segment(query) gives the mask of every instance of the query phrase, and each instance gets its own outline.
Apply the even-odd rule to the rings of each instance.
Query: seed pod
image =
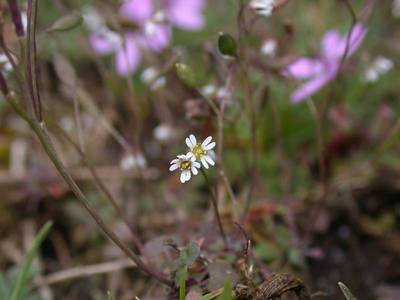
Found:
[[[195,87],[196,85],[196,77],[194,72],[192,68],[187,65],[183,63],[176,63],[175,66],[176,72],[179,79],[186,85],[190,87]]]
[[[54,22],[48,30],[47,28],[47,32],[63,31],[67,31],[75,28],[81,24],[83,20],[82,15],[81,17],[80,13],[75,11],[70,14],[63,16]]]
[[[218,43],[218,48],[221,54],[224,55],[232,57],[236,57],[237,55],[237,47],[236,42],[232,35],[231,35],[227,33],[223,33],[221,32],[219,36]]]

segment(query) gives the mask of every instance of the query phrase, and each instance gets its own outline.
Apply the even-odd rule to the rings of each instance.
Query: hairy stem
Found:
[[[159,281],[169,286],[174,286],[174,283],[165,275],[147,265],[147,264],[124,243],[118,238],[114,232],[110,230],[95,210],[67,170],[57,154],[43,122],[39,122],[33,119],[24,111],[15,98],[14,94],[12,93],[5,95],[7,100],[19,116],[27,122],[27,123],[35,133],[44,149],[57,170],[80,202],[97,224],[105,235],[129,257],[132,259],[141,270]]]

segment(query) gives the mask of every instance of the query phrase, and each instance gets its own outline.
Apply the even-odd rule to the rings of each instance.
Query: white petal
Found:
[[[203,165],[207,170],[209,167],[206,160],[205,161],[204,155],[202,158],[201,156],[201,161]]]
[[[212,158],[208,155],[205,155],[204,157],[207,162],[211,165],[214,166],[215,164],[215,163]]]
[[[179,159],[175,159],[171,161],[170,164],[175,164],[180,161],[179,160]]]
[[[201,147],[204,147],[210,143],[212,139],[211,135],[210,137],[209,135],[203,142],[201,145],[203,146]]]
[[[186,173],[186,181],[189,181],[191,177],[191,172],[189,170],[185,171]]]
[[[199,174],[198,173],[198,171],[194,165],[191,167],[192,174],[193,173],[195,175]]]
[[[179,164],[174,164],[170,166],[169,171],[174,171],[179,168]]]
[[[180,176],[180,180],[183,184],[185,181],[186,176],[185,171],[183,171]]]
[[[187,137],[185,140],[186,144],[189,148],[193,148],[194,146],[189,138]]]
[[[195,159],[195,157],[193,153],[192,152],[188,152],[186,155],[186,159],[192,161],[196,160]]]
[[[208,154],[214,161],[216,157],[215,151],[214,153],[214,150],[210,150],[207,152],[207,156]]]
[[[195,136],[192,134],[189,136],[191,143],[192,141],[192,143],[194,147],[197,143]]]
[[[185,159],[186,157],[186,155],[183,154],[176,156],[180,159]]]
[[[200,168],[201,166],[199,162],[195,161],[196,162],[192,162],[192,165],[196,168]]]
[[[213,142],[204,147],[205,150],[210,150],[214,148],[216,144],[217,143]]]

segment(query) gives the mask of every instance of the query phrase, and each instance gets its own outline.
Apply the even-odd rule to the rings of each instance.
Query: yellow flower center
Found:
[[[205,155],[208,152],[202,148],[201,144],[197,144],[193,147],[192,152],[195,156],[197,160],[201,159],[201,157]]]
[[[191,164],[190,161],[186,160],[182,160],[180,163],[180,168],[181,170],[185,170],[190,169]]]

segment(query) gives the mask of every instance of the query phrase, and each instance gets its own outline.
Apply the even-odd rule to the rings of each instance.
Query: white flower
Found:
[[[260,50],[262,54],[269,57],[273,57],[276,55],[277,47],[277,42],[273,39],[268,39],[263,42],[263,43]]]
[[[251,0],[249,4],[256,12],[256,13],[265,17],[269,17],[272,13],[274,6],[274,4],[275,0]]]
[[[173,129],[170,125],[166,124],[161,124],[154,128],[153,133],[155,138],[159,141],[163,143],[165,143],[169,141],[173,138],[174,134],[174,130]]]
[[[166,78],[163,76],[160,77],[154,81],[155,82],[151,85],[150,89],[153,91],[158,89],[161,88],[165,87],[166,83]]]
[[[200,90],[201,93],[206,96],[213,96],[211,95],[215,94],[216,90],[216,86],[212,84],[208,84],[208,85],[203,86]]]
[[[140,78],[145,84],[150,85],[150,89],[153,91],[163,87],[166,85],[166,78],[163,76],[157,77],[159,76],[159,72],[156,68],[152,67],[149,67],[143,71]]]
[[[143,82],[147,84],[151,82],[157,77],[158,73],[157,69],[153,67],[148,67],[150,68],[146,68],[142,73],[140,77]]]
[[[121,169],[124,171],[128,171],[135,168],[142,168],[146,167],[146,160],[144,156],[140,153],[135,153],[137,154],[129,154],[121,159],[120,164]]]
[[[380,56],[375,59],[367,69],[364,75],[364,81],[369,82],[373,82],[377,81],[380,76],[386,73],[393,68],[393,62],[389,59],[386,58],[382,56]]]
[[[83,16],[83,20],[85,25],[91,32],[95,32],[99,30],[99,28],[103,28],[105,26],[104,21],[100,15],[97,11],[97,10],[92,7],[85,7],[84,10]]]
[[[192,152],[188,152],[190,153],[179,155],[178,154],[177,158],[171,161],[169,170],[172,171],[179,169],[181,170],[180,180],[183,184],[184,183],[190,180],[191,176],[191,174],[196,175],[198,174],[198,170],[196,169],[200,168],[200,163],[196,162],[196,159]]]
[[[192,133],[185,141],[191,152],[194,156],[196,160],[201,161],[202,165],[207,169],[209,168],[208,164],[212,165],[214,167],[215,163],[213,159],[214,157],[212,149],[214,148],[216,144],[215,142],[210,142],[212,141],[212,137],[210,136],[205,139],[202,143],[198,143],[195,137]]]
[[[226,87],[222,87],[217,90],[217,96],[219,99],[223,99],[231,96],[231,94],[229,90]]]
[[[9,61],[6,55],[4,54],[0,54],[0,71],[1,69],[6,73],[10,72],[13,68],[11,63]]]

